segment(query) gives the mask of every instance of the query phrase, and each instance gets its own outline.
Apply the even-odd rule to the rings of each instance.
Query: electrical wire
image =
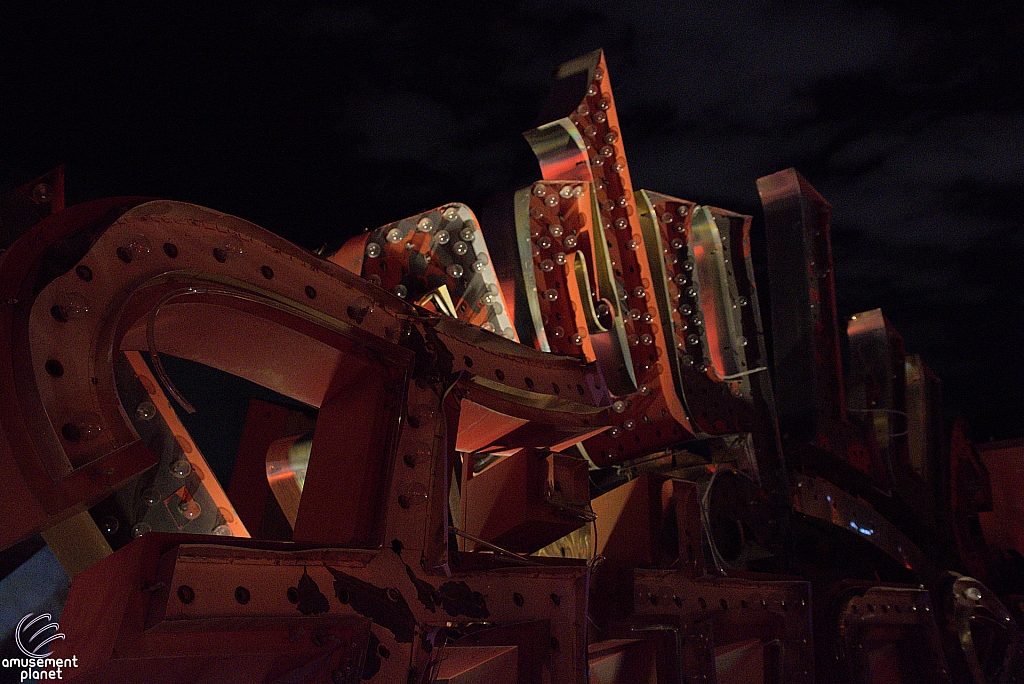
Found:
[[[908,413],[898,410],[880,407],[875,408],[857,409],[848,408],[847,413],[867,413],[882,412],[903,417],[905,424],[909,424],[909,417]],[[909,435],[909,428],[901,432],[895,433],[889,433],[889,437],[903,437]]]
[[[706,489],[701,498],[701,506],[700,508],[702,527],[707,538],[712,557],[718,574],[723,576],[727,575],[724,559],[717,548],[711,526],[709,514],[710,508],[710,495],[715,481],[720,471],[716,468],[713,472]]]
[[[760,366],[755,368],[728,375],[719,375],[715,370],[715,374],[720,381],[729,381],[736,380],[741,378],[768,370],[768,366]]]
[[[194,407],[179,391],[174,385],[162,364],[159,352],[157,351],[155,339],[155,322],[161,308],[170,299],[188,294],[197,294],[199,290],[190,287],[184,290],[174,291],[163,296],[149,313],[146,326],[146,332],[148,352],[155,371],[155,375],[166,391],[186,413],[192,414],[196,412]]]
[[[528,557],[509,550],[487,541],[453,526],[449,526],[449,529],[457,535],[467,539],[479,545],[489,549],[521,564],[533,566],[543,566],[544,564],[533,560]]]
[[[227,297],[262,305],[329,327],[334,327],[322,319],[315,317],[298,307],[258,293],[231,288],[226,286],[189,285],[167,293],[159,299],[149,314],[147,321],[147,348],[152,360],[158,381],[162,383],[168,394],[188,413],[195,413],[195,409],[176,388],[161,363],[155,340],[155,322],[160,309],[168,302],[173,299],[187,296],[209,294]]]

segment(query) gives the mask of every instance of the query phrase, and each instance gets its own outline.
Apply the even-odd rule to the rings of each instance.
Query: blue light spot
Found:
[[[874,530],[870,528],[861,527],[854,521],[850,521],[850,527],[855,530],[866,536],[871,536],[874,534]]]

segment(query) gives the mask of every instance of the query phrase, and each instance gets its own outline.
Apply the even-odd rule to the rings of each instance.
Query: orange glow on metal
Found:
[[[136,351],[125,351],[124,353],[132,368],[150,397],[150,401],[155,405],[161,417],[178,440],[188,446],[186,453],[188,459],[196,471],[212,475],[212,471],[202,453],[189,439],[188,434],[163,391],[143,359],[141,353]],[[219,509],[232,535],[236,537],[250,537],[248,530],[235,512],[231,502],[216,477],[203,476],[202,483]]]
[[[586,184],[562,181],[550,183],[534,183],[529,200],[529,236],[532,253],[533,275],[536,286],[536,304],[539,308],[541,326],[548,351],[580,356],[592,362],[596,357],[589,333],[586,311],[592,304],[596,287],[592,280],[586,284],[586,291],[580,289],[576,267],[576,259],[583,259],[594,265],[594,257],[591,216],[588,210],[591,205],[590,187]],[[590,265],[588,272],[593,274],[594,268]]]
[[[559,162],[570,142],[556,154],[549,154],[550,148],[537,143],[537,139],[556,126],[575,126],[569,132],[573,140],[580,140],[593,184],[598,215],[594,222],[594,240],[607,245],[616,290],[638,393],[620,397],[619,410],[607,413],[611,429],[585,442],[587,451],[598,465],[628,459],[694,435],[690,420],[675,390],[672,370],[668,357],[671,352],[663,333],[665,326],[656,304],[655,283],[646,251],[604,55],[600,52],[563,64],[556,77],[565,81],[586,73],[589,81],[584,97],[566,118],[535,129],[526,135],[539,158],[544,179],[555,180],[554,175],[565,170]],[[574,179],[586,175],[574,166]]]

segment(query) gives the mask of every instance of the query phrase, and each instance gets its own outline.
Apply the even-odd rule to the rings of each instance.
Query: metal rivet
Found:
[[[195,592],[189,585],[181,585],[178,587],[177,594],[180,602],[187,605],[192,603],[195,598]]]

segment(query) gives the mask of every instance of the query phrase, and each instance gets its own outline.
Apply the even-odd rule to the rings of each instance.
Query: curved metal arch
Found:
[[[11,398],[0,414],[0,426],[10,449],[3,449],[3,470],[17,485],[5,504],[16,508],[24,526],[3,536],[4,545],[91,504],[155,461],[141,444],[118,398],[113,365],[122,345],[138,348],[142,322],[160,298],[177,289],[248,322],[262,331],[291,331],[293,342],[340,335],[360,349],[404,350],[413,373],[428,358],[445,377],[481,375],[494,382],[512,407],[523,404],[523,393],[542,393],[555,382],[580,390],[563,396],[572,405],[598,407],[609,404],[607,389],[598,369],[577,359],[542,354],[463,322],[430,314],[242,219],[185,203],[133,199],[97,202],[51,218],[13,246],[0,266],[8,301],[1,327],[7,348],[0,374]],[[245,367],[258,360],[247,344],[207,346],[203,362],[246,377]],[[158,329],[161,347],[189,339],[193,331],[184,326],[167,326],[189,307],[173,302],[162,309],[166,331]],[[315,371],[284,377],[270,387],[292,397],[315,380]],[[291,349],[324,349],[325,338]],[[330,385],[318,389],[325,399]],[[236,329],[242,342],[245,326]],[[250,378],[271,385],[266,378]]]

